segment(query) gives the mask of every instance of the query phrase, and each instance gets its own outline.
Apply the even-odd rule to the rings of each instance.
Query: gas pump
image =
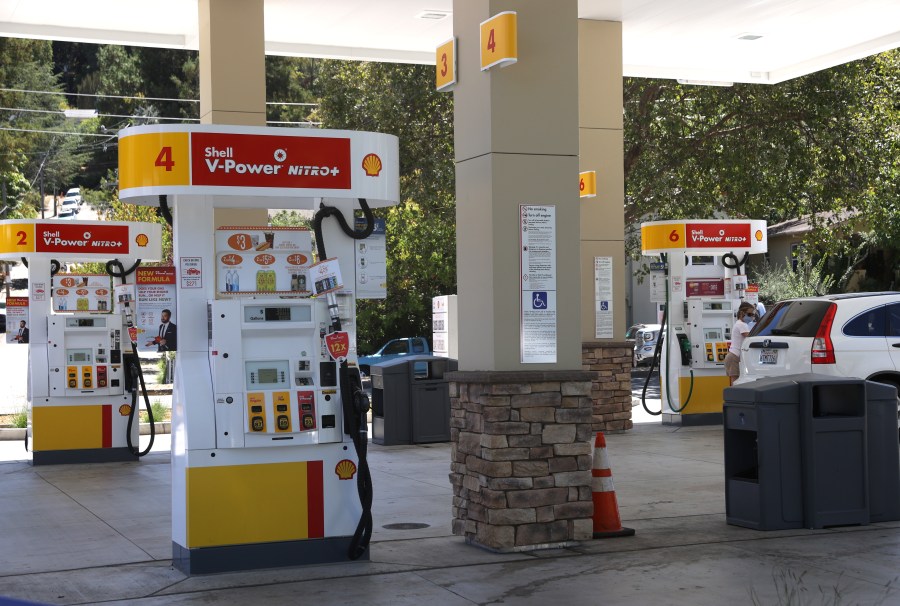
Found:
[[[394,136],[361,132],[198,125],[131,127],[120,132],[120,197],[133,202],[157,206],[172,219],[177,274],[178,352],[173,390],[172,485],[172,541],[174,566],[189,574],[365,559],[371,528],[371,484],[366,463],[365,401],[355,362],[355,304],[352,278],[354,239],[369,235],[350,228],[356,210],[393,205],[399,201],[398,142]],[[309,230],[274,227],[224,218],[233,210],[271,208],[316,210],[318,260],[314,258]]]
[[[741,272],[749,254],[765,253],[767,249],[766,223],[758,220],[697,220],[693,221],[663,221],[642,223],[642,254],[659,255],[667,264],[666,303],[662,332],[663,338],[658,340],[662,410],[652,414],[662,414],[664,424],[691,425],[719,423],[722,419],[723,389],[730,384],[724,372],[724,360],[729,348],[736,311],[746,289],[747,279]]]
[[[156,224],[130,222],[7,220],[0,222],[0,258],[25,259],[29,272],[28,314],[30,331],[27,352],[29,357],[27,399],[29,417],[26,446],[31,450],[34,465],[134,460],[135,456],[128,446],[129,439],[136,441],[137,427],[129,428],[130,399],[126,393],[127,373],[124,357],[128,340],[121,317],[109,304],[109,278],[105,284],[88,286],[89,276],[76,277],[56,273],[60,264],[53,258],[63,258],[71,262],[105,261],[114,257],[133,263],[136,259],[159,260],[161,256],[161,227]]]

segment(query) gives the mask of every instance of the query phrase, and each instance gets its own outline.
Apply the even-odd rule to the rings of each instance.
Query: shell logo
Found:
[[[222,256],[221,260],[223,264],[231,266],[237,265],[243,262],[243,258],[239,255],[231,253]]]
[[[298,253],[288,255],[287,259],[287,263],[291,265],[303,265],[307,263],[308,259],[305,255]]]
[[[763,235],[764,237],[762,230],[757,230],[755,233],[755,237],[756,241],[761,242],[763,239]]]
[[[119,414],[122,416],[127,416],[130,414],[131,410],[131,406],[127,404],[122,404],[118,409]]]
[[[362,166],[367,176],[376,177],[380,174],[382,167],[382,162],[380,158],[377,154],[371,153],[365,156],[362,161]]]
[[[141,233],[136,236],[135,240],[136,244],[140,247],[146,247],[149,242],[149,237],[145,234]]]
[[[348,459],[343,459],[336,464],[335,472],[339,479],[340,480],[351,480],[354,476],[357,470],[356,464],[352,461]]]

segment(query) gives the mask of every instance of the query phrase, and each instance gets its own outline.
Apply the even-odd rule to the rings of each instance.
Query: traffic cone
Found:
[[[593,458],[592,481],[592,495],[594,508],[593,519],[593,538],[605,538],[633,536],[636,530],[622,526],[606,448],[605,435],[601,432],[597,432]]]

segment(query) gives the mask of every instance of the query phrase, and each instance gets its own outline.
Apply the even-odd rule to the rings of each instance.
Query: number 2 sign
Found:
[[[480,44],[481,70],[485,71],[495,66],[504,67],[517,62],[517,13],[513,11],[503,11],[480,24]]]

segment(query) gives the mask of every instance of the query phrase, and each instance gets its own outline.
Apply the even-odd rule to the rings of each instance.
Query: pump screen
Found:
[[[66,327],[106,327],[106,318],[96,318],[70,317],[66,319]]]
[[[247,322],[312,322],[312,310],[311,305],[291,305],[289,306],[257,307],[252,307],[248,306],[244,308],[244,320]]]
[[[87,361],[88,356],[84,353],[82,352],[76,352],[78,353],[73,353],[71,357],[73,362],[83,362]]]
[[[257,370],[258,374],[258,382],[262,385],[270,384],[278,382],[278,376],[277,369],[273,368],[261,368]]]

